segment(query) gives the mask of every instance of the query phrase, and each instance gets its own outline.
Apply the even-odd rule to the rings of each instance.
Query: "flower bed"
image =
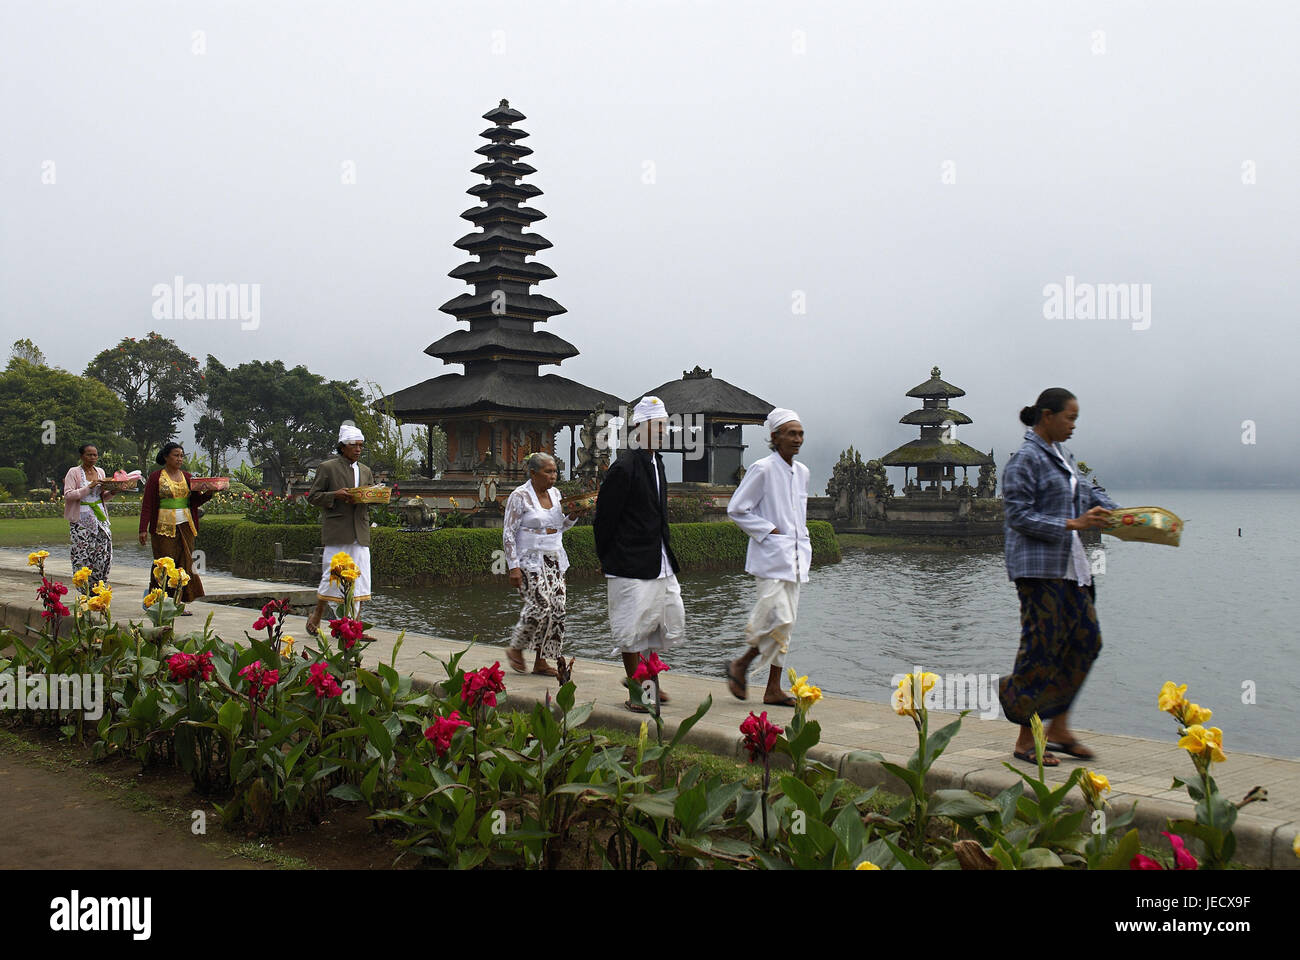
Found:
[[[203,628],[181,635],[175,626],[187,575],[165,559],[154,564],[162,586],[147,596],[148,617],[139,623],[113,620],[111,589],[77,570],[73,592],[44,576],[45,550],[28,556],[42,577],[37,591],[46,625],[39,639],[0,635],[15,655],[0,661],[1,689],[25,691],[7,715],[11,722],[57,727],[67,739],[89,743],[94,756],[131,755],[145,767],[172,764],[188,772],[198,792],[214,797],[224,825],[277,833],[318,821],[340,804],[362,804],[400,850],[440,866],[554,868],[567,848],[585,842],[588,854],[609,868],[892,869],[1165,869],[1157,859],[1140,854],[1132,809],[1107,821],[1106,777],[1078,767],[1061,785],[1047,785],[1042,767],[1046,736],[1036,714],[1031,722],[1039,764],[1036,777],[1010,766],[1022,779],[993,798],[961,789],[926,791],[925,776],[960,728],[961,717],[931,732],[929,696],[938,683],[935,674],[906,675],[892,698],[893,710],[916,728],[917,748],[905,766],[883,761],[877,753],[849,755],[878,761],[909,791],[886,815],[869,810],[876,787],[860,793],[808,754],[820,742],[820,726],[812,716],[822,692],[805,677],[789,676],[796,712],[785,728],[752,711],[739,727],[750,762],[762,766],[758,789],[692,768],[668,781],[669,756],[713,705],[707,697],[665,743],[657,676],[670,667],[652,654],[627,681],[629,696],[655,723],[655,743],[644,722],[634,751],[581,729],[594,705],[577,703],[572,660],[558,662],[560,691],[526,713],[504,714],[508,691],[499,663],[469,672],[459,666],[463,651],[442,662],[446,676],[433,691],[421,692],[394,667],[403,639],[399,636],[388,663],[363,667],[367,625],[355,618],[351,594],[358,570],[345,552],[333,556],[329,573],[344,595],[327,630],[300,649],[283,630],[288,600],[267,603],[240,643],[228,641]],[[1195,820],[1170,820],[1167,833],[1175,869],[1228,866],[1236,810],[1262,796],[1231,803],[1220,797],[1208,769],[1225,758],[1221,730],[1203,726],[1211,711],[1184,700],[1186,688],[1169,683],[1160,691],[1159,708],[1172,714],[1198,777],[1186,784],[1198,806]],[[80,708],[47,701],[35,676],[73,675],[103,683],[102,714],[87,719]],[[1073,811],[1062,801],[1078,785],[1085,807]],[[788,757],[790,773],[773,777],[773,758]]]

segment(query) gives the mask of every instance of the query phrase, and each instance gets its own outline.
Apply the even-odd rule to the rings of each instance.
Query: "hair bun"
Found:
[[[1019,413],[1019,418],[1024,425],[1033,426],[1036,420],[1036,409],[1032,406],[1024,406]]]

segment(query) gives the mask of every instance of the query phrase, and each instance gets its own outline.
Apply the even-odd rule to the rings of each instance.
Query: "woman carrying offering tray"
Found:
[[[1027,427],[1022,445],[1009,459],[1003,475],[1005,550],[1008,577],[1015,583],[1020,603],[1021,639],[1012,674],[1001,681],[1000,700],[1007,719],[1021,726],[1013,756],[1028,763],[1036,763],[1030,720],[1035,713],[1045,722],[1048,746],[1076,758],[1091,759],[1095,754],[1076,740],[1068,724],[1068,712],[1102,646],[1090,566],[1078,531],[1106,526],[1116,505],[1101,489],[1081,481],[1072,454],[1061,444],[1073,434],[1080,409],[1075,395],[1060,387],[1044,390],[1033,405],[1023,408],[1019,417]],[[1043,765],[1056,767],[1060,759],[1045,751]]]
[[[70,549],[73,572],[86,568],[91,570],[91,585],[109,580],[112,558],[111,528],[107,511],[107,502],[117,493],[114,489],[105,486],[105,471],[96,465],[99,455],[96,445],[84,444],[79,448],[80,462],[66,472],[63,488],[65,504],[65,519],[69,522],[71,545]]]
[[[193,568],[193,550],[198,531],[199,507],[213,497],[214,492],[193,490],[190,484],[196,479],[183,469],[185,454],[181,444],[170,442],[163,446],[155,460],[161,467],[148,476],[142,500],[139,527],[139,542],[143,545],[151,537],[154,561],[170,557],[176,569],[184,573],[180,602],[186,604],[205,595],[202,580]],[[170,584],[164,582],[158,567],[154,566],[151,571],[150,590],[158,587],[167,588]],[[192,615],[186,609],[182,615]]]

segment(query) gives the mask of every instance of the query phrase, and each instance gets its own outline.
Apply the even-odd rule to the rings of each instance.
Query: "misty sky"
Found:
[[[423,355],[424,346],[461,326],[436,307],[469,287],[445,275],[468,258],[451,244],[465,232],[484,113],[504,98],[523,113],[544,219],[533,228],[555,244],[538,258],[559,274],[536,289],[569,309],[544,328],[578,345],[582,356],[544,369],[628,397],[698,365],[802,416],[816,493],[844,446],[874,457],[918,434],[896,421],[916,403],[902,396],[935,366],[970,395],[953,404],[976,420],[957,436],[1004,461],[1023,433],[1015,414],[1046,386],[1070,387],[1083,410],[1071,447],[1112,486],[1297,485],[1300,428],[1290,406],[1296,388],[1300,186],[1300,7],[1293,3],[397,3],[250,2],[6,3],[0,6],[0,313],[5,343],[30,335],[54,364],[79,372],[99,349],[158,328],[200,359],[210,352],[229,365],[276,357],[332,378],[374,380],[389,392],[460,368]],[[261,284],[261,323],[154,321],[152,287],[180,275],[188,282]],[[1045,285],[1150,284],[1150,328],[1136,331],[1129,319],[1045,319]],[[751,427],[747,461],[767,452]],[[1242,421],[1255,421],[1258,442],[1242,444]],[[355,164],[356,184],[341,183],[344,163]]]

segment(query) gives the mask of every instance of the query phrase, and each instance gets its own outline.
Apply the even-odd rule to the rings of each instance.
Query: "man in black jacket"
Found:
[[[677,578],[678,564],[671,551],[667,507],[667,480],[659,453],[668,416],[659,398],[646,396],[636,406],[631,420],[636,432],[629,438],[629,449],[621,451],[602,482],[593,522],[596,548],[607,581],[609,618],[612,632],[628,676],[632,677],[642,655],[665,650],[684,635],[684,608]],[[644,706],[627,701],[625,705],[635,712],[647,712]],[[660,688],[660,702],[670,700]]]

